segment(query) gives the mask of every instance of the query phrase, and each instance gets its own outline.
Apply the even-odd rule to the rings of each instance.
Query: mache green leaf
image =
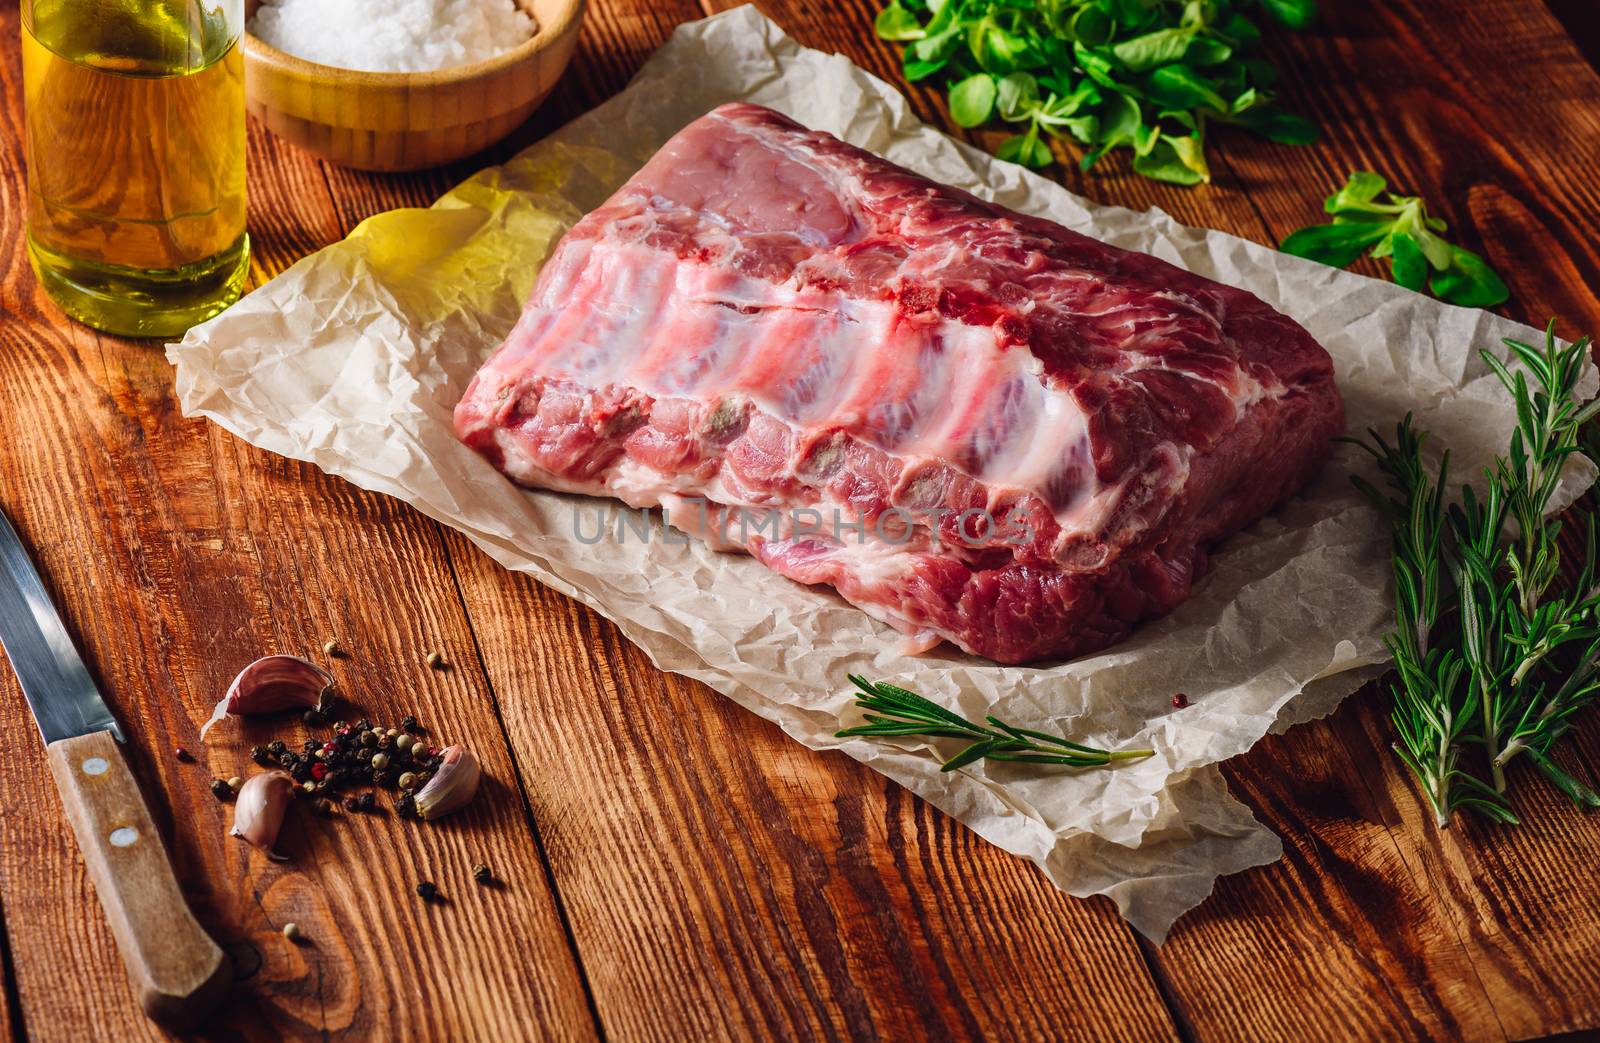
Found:
[[[995,78],[988,73],[978,73],[959,82],[950,89],[950,110],[952,119],[960,126],[968,128],[976,127],[988,121],[995,108],[998,92]]]
[[[1509,288],[1481,257],[1463,248],[1452,246],[1450,262],[1444,271],[1436,273],[1429,282],[1432,292],[1441,299],[1463,307],[1490,308],[1505,302],[1510,296]]]
[[[891,1],[878,15],[875,22],[875,31],[881,39],[900,42],[922,39],[926,34],[920,21],[915,14],[908,10],[897,0]]]
[[[1388,235],[1388,227],[1381,224],[1363,223],[1310,226],[1291,233],[1280,245],[1280,249],[1287,253],[1332,266],[1342,268],[1352,263],[1369,249]]]

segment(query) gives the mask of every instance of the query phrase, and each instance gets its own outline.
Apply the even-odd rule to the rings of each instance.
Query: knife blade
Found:
[[[187,905],[157,829],[122,752],[123,732],[79,655],[10,519],[0,510],[0,639],[43,737],[53,779],[141,1006],[152,1018],[177,1027],[198,1021],[219,1003],[232,977],[231,963],[195,919]]]
[[[120,725],[100,694],[48,596],[42,580],[8,517],[0,510],[0,639],[27,700],[45,743],[100,731],[110,731],[120,744],[125,741]]]

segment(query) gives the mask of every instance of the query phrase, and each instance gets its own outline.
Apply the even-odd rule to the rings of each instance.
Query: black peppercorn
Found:
[[[415,734],[420,731],[419,725],[416,717],[409,714],[401,718],[400,725],[400,729],[408,733]]]
[[[268,744],[268,750],[275,756],[281,757],[287,750],[287,745],[281,740],[275,740]]]
[[[319,726],[326,723],[326,717],[315,708],[306,710],[302,717],[303,722],[308,726]]]
[[[271,765],[274,759],[272,754],[266,746],[258,745],[251,748],[251,756],[253,761],[259,765],[266,767]]]
[[[472,873],[474,880],[480,883],[489,883],[493,878],[490,868],[484,864],[475,864],[472,869]]]
[[[432,901],[436,899],[438,895],[438,891],[437,887],[434,883],[427,881],[417,883],[415,890],[418,896],[425,901]]]
[[[409,792],[405,792],[396,800],[395,805],[396,812],[402,817],[414,817],[416,812],[416,808],[414,796]]]
[[[355,796],[345,797],[344,804],[345,810],[352,813],[357,812],[361,810],[360,801]]]
[[[367,792],[360,795],[357,801],[360,810],[364,812],[370,812],[374,809],[376,801],[374,796],[371,792]]]
[[[218,778],[213,780],[210,787],[211,791],[216,799],[225,801],[231,798],[234,794],[234,792],[226,780]]]

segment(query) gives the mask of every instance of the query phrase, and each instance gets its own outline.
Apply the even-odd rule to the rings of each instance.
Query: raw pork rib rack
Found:
[[[518,326],[478,374],[454,413],[459,436],[520,484],[615,497],[637,507],[663,507],[670,522],[725,547],[745,549],[782,576],[826,585],[926,648],[942,639],[1002,663],[1084,654],[1118,641],[1139,621],[1171,610],[1186,598],[1210,546],[1261,516],[1309,480],[1344,424],[1329,355],[1298,325],[1249,294],[941,186],[757,105],[722,106],[681,131],[602,207],[582,219],[555,247]]]

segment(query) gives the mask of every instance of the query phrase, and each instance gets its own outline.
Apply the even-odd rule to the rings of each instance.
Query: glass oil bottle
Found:
[[[237,299],[248,272],[243,61],[238,41],[244,21],[243,0],[22,0],[29,254],[41,284],[71,317],[99,329],[127,336],[174,337]]]

